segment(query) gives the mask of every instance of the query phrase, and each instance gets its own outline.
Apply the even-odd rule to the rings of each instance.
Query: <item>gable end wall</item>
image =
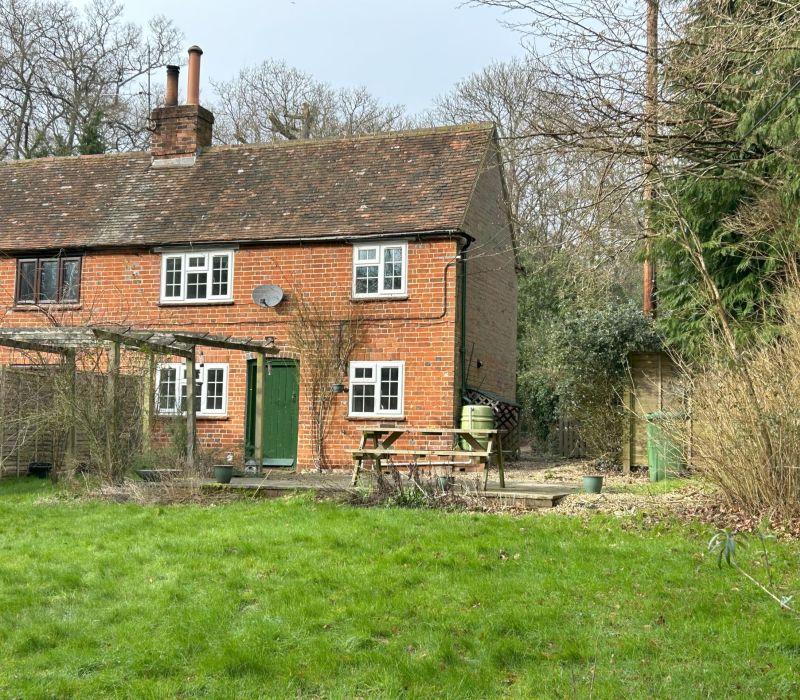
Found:
[[[495,152],[489,156],[477,183],[465,219],[464,230],[476,239],[467,250],[466,277],[466,347],[465,360],[468,365],[467,385],[497,394],[510,401],[516,400],[517,332],[517,278],[510,223],[507,212],[499,162]]]

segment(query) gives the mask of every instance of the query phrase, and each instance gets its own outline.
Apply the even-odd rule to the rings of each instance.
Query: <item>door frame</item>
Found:
[[[259,429],[255,426],[258,401],[257,378],[258,366],[256,358],[247,359],[245,398],[245,416],[244,433],[245,455],[246,459],[255,459],[256,435],[256,428],[261,430],[261,466],[275,466],[296,468],[299,436],[299,411],[300,369],[298,360],[291,358],[270,357],[265,359],[264,370],[265,375],[270,371],[268,367],[291,367],[295,369],[297,389],[296,409],[297,415],[295,430],[293,455],[290,464],[264,465],[269,458],[266,455],[266,446],[264,432],[269,402],[266,375],[262,384],[261,409],[261,425]],[[281,458],[273,461],[288,462],[289,458]]]

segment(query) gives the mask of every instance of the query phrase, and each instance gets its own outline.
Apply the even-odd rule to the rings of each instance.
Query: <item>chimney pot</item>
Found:
[[[199,105],[200,77],[200,62],[203,51],[200,47],[194,45],[188,49],[188,70],[187,105]]]
[[[165,106],[177,106],[178,102],[178,90],[179,66],[171,65],[167,65],[167,80]]]

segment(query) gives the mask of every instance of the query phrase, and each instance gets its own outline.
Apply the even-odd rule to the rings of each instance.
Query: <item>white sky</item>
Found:
[[[259,3],[236,0],[202,0],[170,2],[163,0],[124,0],[127,18],[141,24],[157,13],[170,17],[185,34],[186,46],[197,43],[203,50],[202,80],[231,78],[240,68],[269,58],[280,59],[336,87],[364,85],[385,102],[404,104],[412,114],[430,107],[435,97],[448,91],[454,83],[495,60],[505,60],[523,53],[518,35],[500,25],[501,11],[484,7],[466,7],[458,0],[267,0]],[[164,76],[153,75],[154,81],[164,81]]]

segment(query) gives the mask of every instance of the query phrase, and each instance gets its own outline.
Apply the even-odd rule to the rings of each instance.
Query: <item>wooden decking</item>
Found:
[[[203,483],[203,488],[245,491],[259,497],[274,498],[307,491],[336,493],[351,490],[349,474],[343,472],[339,473],[323,474],[307,473],[295,474],[282,471],[271,471],[260,477],[250,477],[234,478],[229,485],[218,484],[210,480]],[[540,483],[529,481],[516,481],[506,478],[506,488],[501,488],[498,482],[490,480],[485,491],[475,491],[474,482],[468,479],[457,479],[453,488],[463,492],[467,490],[477,496],[506,505],[528,509],[547,508],[555,506],[567,495],[580,490],[577,485],[562,483]]]

